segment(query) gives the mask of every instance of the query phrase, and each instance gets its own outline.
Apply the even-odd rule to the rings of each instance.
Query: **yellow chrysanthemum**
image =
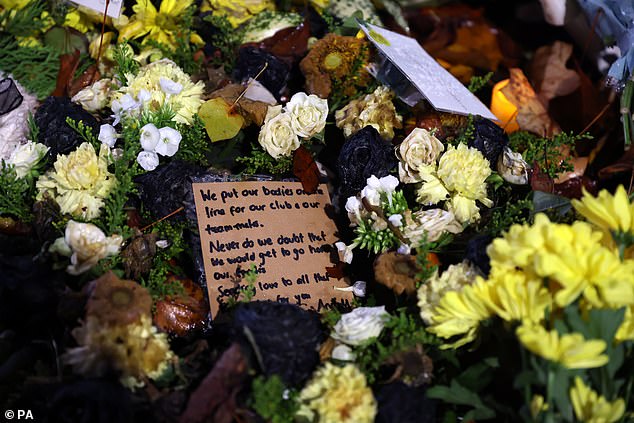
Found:
[[[589,423],[612,423],[618,421],[623,415],[625,411],[625,404],[624,400],[620,398],[613,402],[609,402],[605,397],[601,396],[584,384],[583,380],[578,375],[575,379],[574,385],[570,390],[570,397],[576,417],[580,422]]]
[[[128,86],[122,87],[115,99],[119,98],[124,94],[129,94],[136,98],[141,90],[147,90],[151,95],[149,102],[150,107],[158,109],[166,103],[169,104],[176,114],[174,120],[180,123],[191,124],[195,115],[203,102],[201,98],[203,93],[204,85],[201,81],[194,84],[189,76],[184,72],[173,62],[163,58],[162,60],[152,63],[142,68],[136,76],[128,75]],[[166,78],[181,85],[182,89],[179,94],[171,95],[166,95],[161,88],[161,78]]]
[[[602,353],[606,350],[606,345],[605,341],[597,339],[585,340],[581,334],[577,333],[567,334],[561,335],[555,330],[548,331],[540,325],[532,325],[528,324],[518,327],[516,334],[523,345],[530,351],[537,355],[570,369],[579,369],[600,367],[604,365],[609,361],[609,357]]]
[[[107,170],[110,153],[107,146],[102,145],[98,157],[91,143],[83,143],[74,151],[67,155],[59,155],[54,165],[54,170],[49,171],[37,180],[36,185],[39,191],[38,199],[42,198],[45,193],[51,196],[59,205],[62,213],[66,213],[89,220],[99,217],[101,208],[104,204],[104,200],[116,183],[114,176]]]
[[[504,269],[520,268],[529,278],[547,278],[551,279],[557,305],[563,307],[573,302],[582,294],[592,306],[616,308],[634,303],[634,261],[628,260],[621,262],[617,252],[602,245],[601,241],[604,235],[600,232],[594,231],[590,225],[584,222],[576,222],[572,225],[558,224],[552,223],[544,214],[537,214],[534,225],[513,225],[503,237],[494,240],[487,250],[493,268]]]
[[[272,0],[203,0],[200,10],[203,12],[212,11],[213,16],[225,16],[229,22],[233,27],[237,27],[254,16],[266,10],[275,11],[275,2]]]
[[[615,335],[615,339],[619,342],[629,341],[634,340],[634,304],[626,308],[624,319],[617,331]]]
[[[493,315],[492,310],[488,307],[486,298],[489,296],[488,288],[486,281],[480,280],[474,284],[466,286],[459,292],[453,291],[447,292],[441,299],[438,306],[434,309],[432,319],[433,323],[428,329],[429,332],[434,333],[438,336],[444,338],[451,338],[455,336],[462,336],[456,342],[443,344],[442,348],[456,348],[466,344],[474,340],[480,323]]]
[[[193,4],[193,0],[163,0],[158,11],[151,2],[150,0],[137,0],[137,2],[133,7],[134,14],[129,20],[125,26],[119,28],[119,42],[122,42],[126,39],[134,39],[146,36],[143,41],[144,42],[151,40],[164,44],[173,48],[177,48],[177,37],[178,33],[181,29],[181,17],[189,7]],[[202,41],[198,35],[192,34],[191,42],[198,43]]]
[[[422,284],[417,293],[421,317],[426,324],[431,324],[434,313],[434,309],[439,303],[442,297],[449,291],[461,291],[463,287],[472,284],[475,280],[477,274],[475,269],[465,261],[456,265],[451,265],[439,276],[437,272],[431,279]]]
[[[0,7],[9,10],[17,10],[21,9],[25,6],[31,2],[31,0],[0,0]]]
[[[507,321],[518,321],[538,323],[544,319],[544,311],[551,303],[551,297],[548,291],[543,285],[542,281],[538,279],[529,279],[523,272],[515,270],[497,269],[493,268],[487,282],[482,282],[487,284],[489,295],[483,298],[488,307],[497,315]]]
[[[634,230],[634,204],[630,203],[627,193],[624,187],[620,185],[613,196],[607,190],[603,190],[599,193],[598,197],[594,197],[584,189],[582,200],[572,200],[572,204],[577,211],[592,223],[602,229],[618,232],[629,232]]]
[[[322,423],[373,423],[377,410],[377,406],[371,390],[368,386],[364,375],[352,364],[348,364],[343,367],[339,367],[327,362],[324,366],[316,371],[311,379],[301,392],[299,398],[301,405],[298,414],[306,417],[311,421]]]
[[[66,15],[64,25],[75,29],[82,33],[86,33],[94,28],[95,24],[101,23],[103,19],[102,15],[90,9],[80,6],[79,8],[69,11]]]

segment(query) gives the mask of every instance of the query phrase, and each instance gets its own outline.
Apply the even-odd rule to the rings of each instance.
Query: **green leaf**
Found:
[[[465,414],[462,421],[482,420],[493,419],[496,415],[495,411],[487,407],[483,407],[485,408],[480,408],[472,410]]]
[[[589,312],[589,335],[593,338],[603,339],[608,344],[612,344],[617,330],[623,321],[625,313],[625,307],[617,310],[605,309],[594,309]]]
[[[540,191],[533,191],[533,210],[531,213],[531,217],[538,213],[545,212],[554,209],[562,216],[568,213],[572,207],[569,199],[556,195]]]
[[[462,386],[457,381],[453,380],[449,386],[435,386],[427,390],[427,397],[432,398],[439,399],[449,403],[461,405],[469,405],[475,408],[486,408],[477,394]]]
[[[555,378],[553,386],[553,399],[562,416],[567,420],[572,420],[572,408],[569,395],[571,372],[563,367],[558,366],[555,371]]]
[[[567,307],[564,309],[564,313],[566,321],[572,330],[572,331],[581,333],[585,338],[591,338],[589,331],[588,324],[584,321],[579,313],[578,307]]]

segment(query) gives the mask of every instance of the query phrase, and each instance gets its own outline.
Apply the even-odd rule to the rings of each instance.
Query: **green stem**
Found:
[[[555,374],[553,371],[553,367],[550,363],[549,365],[547,379],[547,390],[546,403],[548,407],[545,418],[544,423],[554,423],[555,421],[553,413],[553,394],[555,378]]]
[[[620,107],[621,107],[620,111],[622,116],[624,133],[625,141],[625,145],[631,145],[632,141],[634,137],[634,125],[632,121],[631,105],[634,94],[634,79],[630,78],[627,82],[625,88],[621,97]]]

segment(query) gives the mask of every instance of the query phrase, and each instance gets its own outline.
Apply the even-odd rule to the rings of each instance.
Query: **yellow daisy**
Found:
[[[620,398],[613,402],[607,401],[605,397],[601,396],[584,384],[581,378],[576,376],[574,385],[570,390],[570,397],[576,417],[579,421],[587,423],[610,423],[618,421],[623,415],[625,411],[625,404],[624,400]]]

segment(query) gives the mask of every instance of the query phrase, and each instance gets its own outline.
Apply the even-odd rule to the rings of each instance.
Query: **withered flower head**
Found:
[[[405,293],[412,296],[416,291],[416,274],[420,272],[420,268],[417,264],[415,256],[399,254],[395,252],[386,252],[377,257],[374,264],[375,280],[393,290],[398,295]]]
[[[357,87],[367,85],[370,77],[364,66],[369,60],[369,51],[365,41],[354,37],[344,36],[329,33],[313,45],[309,53],[300,63],[300,68],[306,79],[306,89],[308,93],[317,95],[322,98],[327,98],[331,93],[336,83],[342,84],[343,95],[350,96],[356,93]]]
[[[137,279],[141,276],[147,274],[151,270],[153,259],[156,253],[156,242],[158,238],[158,233],[141,234],[140,231],[131,241],[129,244],[121,253],[125,270],[126,277]]]
[[[103,325],[127,325],[139,320],[141,316],[150,316],[152,303],[152,299],[147,289],[133,281],[119,279],[113,272],[108,272],[95,281],[95,285],[87,304],[87,317],[91,316],[97,318]]]
[[[344,131],[344,135],[348,137],[354,134],[364,127],[371,126],[377,129],[384,140],[391,140],[394,136],[394,129],[398,129],[402,128],[402,117],[398,114],[392,101],[394,94],[389,88],[382,86],[377,88],[374,92],[360,99],[353,100],[346,106],[335,113],[336,125]]]

